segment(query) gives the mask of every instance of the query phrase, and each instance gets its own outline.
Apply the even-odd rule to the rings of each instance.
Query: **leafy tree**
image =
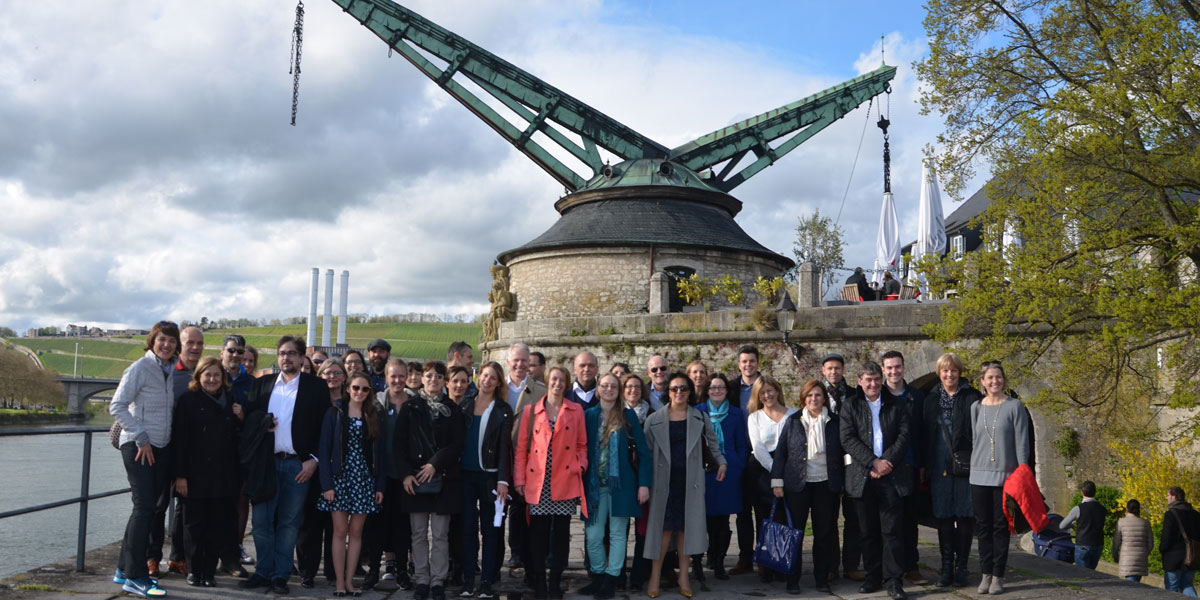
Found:
[[[4,326],[0,326],[0,337],[7,338],[17,338],[17,333],[9,327]]]
[[[812,262],[820,269],[821,294],[823,298],[825,290],[831,288],[837,275],[836,270],[844,265],[843,251],[844,243],[842,229],[829,218],[820,216],[819,209],[807,218],[799,217],[793,250],[797,263]]]
[[[930,54],[915,66],[927,90],[922,108],[945,119],[937,163],[948,193],[959,194],[978,163],[991,165],[990,208],[976,220],[985,237],[985,250],[923,270],[942,287],[954,281],[960,296],[931,330],[944,343],[982,336],[982,343],[961,349],[970,357],[1004,359],[1011,378],[1032,378],[1045,386],[1031,401],[1052,412],[1106,424],[1115,435],[1156,434],[1156,400],[1178,407],[1196,407],[1200,380],[1200,297],[1196,280],[1200,259],[1200,122],[1200,12],[1194,0],[929,0],[925,27],[931,41]],[[1163,437],[1195,435],[1198,421],[1194,416]],[[1018,233],[1022,243],[1003,245],[1005,229]]]
[[[65,405],[66,399],[61,385],[56,381],[51,373],[38,368],[23,353],[12,351],[0,350],[0,371],[5,374],[0,379],[0,407],[11,408],[42,408]]]

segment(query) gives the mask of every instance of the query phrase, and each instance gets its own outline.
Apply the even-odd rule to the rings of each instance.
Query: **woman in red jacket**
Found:
[[[571,519],[582,504],[583,514],[587,516],[586,504],[580,502],[584,495],[582,475],[587,466],[587,443],[584,411],[580,405],[563,399],[571,377],[565,368],[556,365],[547,372],[547,395],[541,400],[525,408],[517,438],[514,471],[515,490],[525,498],[529,508],[529,527],[531,562],[526,568],[531,569],[535,599],[562,598],[560,583],[568,554],[568,533]],[[553,561],[547,586],[545,563],[548,545],[553,542]],[[550,540],[552,525],[554,539]]]

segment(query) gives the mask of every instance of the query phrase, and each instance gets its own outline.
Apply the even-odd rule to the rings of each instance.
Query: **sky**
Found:
[[[295,3],[287,1],[52,0],[9,4],[0,13],[0,324],[15,329],[72,323],[144,328],[160,319],[281,318],[307,314],[311,267],[350,271],[350,313],[486,313],[490,266],[498,253],[531,240],[554,224],[561,186],[397,55],[389,58],[385,44],[328,0],[309,0],[306,9],[298,122],[289,126],[292,79],[287,70]],[[722,2],[565,0],[543,1],[418,0],[407,6],[670,148],[879,67],[882,45],[888,63],[900,67],[890,97],[892,176],[902,244],[915,239],[922,148],[941,130],[937,116],[919,116],[919,86],[911,65],[928,51],[916,2],[862,2],[852,6],[813,2]],[[791,258],[797,219],[816,211],[841,218],[847,266],[872,266],[882,192],[882,136],[862,106],[732,192],[744,205],[737,222],[764,246]],[[946,215],[957,205],[943,194]]]

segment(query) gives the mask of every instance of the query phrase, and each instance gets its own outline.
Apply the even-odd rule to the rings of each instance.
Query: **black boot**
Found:
[[[608,600],[614,598],[615,577],[604,574],[597,575],[599,579],[599,588],[594,597],[597,600]]]
[[[562,570],[552,570],[547,583],[547,591],[550,600],[561,600],[563,597],[563,593],[561,585]]]
[[[722,581],[729,580],[730,576],[726,571],[724,567],[725,555],[721,555],[719,556],[714,556],[712,559],[713,564],[712,568],[715,578]]]
[[[701,591],[708,592],[710,590],[706,582],[706,578],[703,567],[703,557],[700,555],[693,555],[691,558],[691,571],[693,580],[698,583]]]
[[[600,579],[603,575],[588,573],[590,581],[588,584],[578,590],[577,593],[585,595],[594,595],[600,590]]]
[[[967,565],[967,558],[964,556],[960,556],[955,566],[953,581],[954,587],[965,587],[967,583],[968,570]]]
[[[942,550],[942,566],[939,578],[936,583],[936,587],[942,588],[949,587],[953,584],[954,564],[953,554]]]

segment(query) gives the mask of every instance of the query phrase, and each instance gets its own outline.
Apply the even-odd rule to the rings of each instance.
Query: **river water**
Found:
[[[56,434],[37,436],[0,437],[0,512],[74,498],[80,496],[84,434]],[[0,520],[0,579],[71,557],[76,554],[79,504],[66,506]],[[129,494],[122,494],[88,503],[87,550],[104,546],[121,539],[131,508]],[[90,493],[100,493],[129,487],[120,455],[112,446],[106,433],[93,433],[90,488]],[[106,425],[112,421],[105,414],[88,425]]]

